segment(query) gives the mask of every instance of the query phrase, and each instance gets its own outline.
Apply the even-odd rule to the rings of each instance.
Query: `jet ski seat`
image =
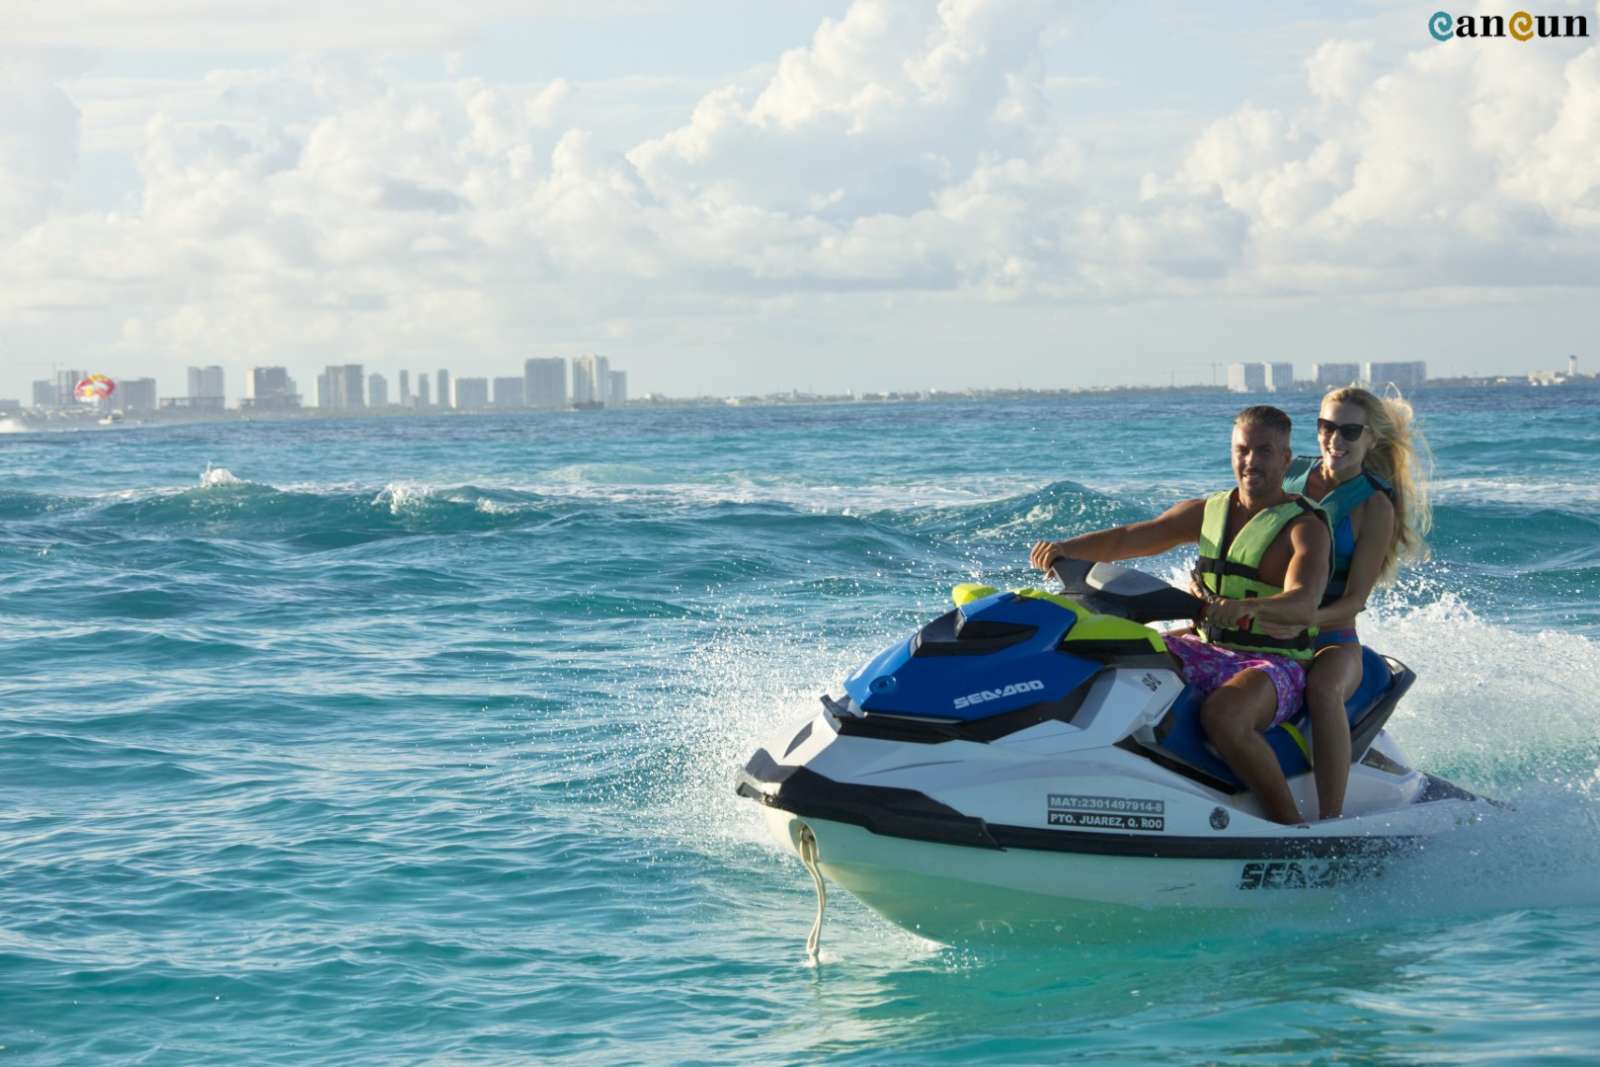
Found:
[[[1155,733],[1159,740],[1152,746],[1146,740],[1141,746],[1156,756],[1179,763],[1178,770],[1230,792],[1241,792],[1245,787],[1210,746],[1200,720],[1201,696],[1194,687],[1186,687]],[[1409,669],[1363,645],[1363,676],[1360,684],[1345,706],[1352,730],[1352,761],[1359,760],[1415,677]],[[1281,724],[1267,731],[1264,737],[1276,754],[1286,777],[1292,778],[1312,768],[1301,741]],[[1303,734],[1308,718],[1304,705],[1287,723]]]

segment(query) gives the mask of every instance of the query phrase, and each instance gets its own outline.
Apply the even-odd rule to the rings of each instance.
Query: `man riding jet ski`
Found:
[[[1177,504],[1155,519],[1034,546],[1030,561],[1043,571],[1058,557],[1108,562],[1163,553],[1182,544],[1200,543],[1198,571],[1210,596],[1202,611],[1198,636],[1171,637],[1166,648],[1182,663],[1184,679],[1204,695],[1201,717],[1207,735],[1230,768],[1246,782],[1275,821],[1294,825],[1302,819],[1283,775],[1260,734],[1299,711],[1305,689],[1306,669],[1315,652],[1313,620],[1329,579],[1332,543],[1326,517],[1303,497],[1284,492],[1283,481],[1293,459],[1288,415],[1264,404],[1242,410],[1232,430],[1232,462],[1238,488]]]
[[[1063,557],[1064,547],[1110,554],[1105,533],[1035,548],[1034,560],[1060,578],[1066,595],[965,585],[952,590],[955,609],[888,649],[846,679],[843,698],[824,697],[821,714],[754,753],[738,776],[737,792],[763,805],[773,835],[800,854],[818,887],[819,908],[808,947],[816,954],[827,877],[887,918],[925,936],[945,940],[1038,924],[1070,933],[1136,909],[1274,907],[1381,874],[1385,861],[1429,837],[1478,818],[1488,802],[1433,775],[1412,769],[1382,728],[1415,677],[1404,665],[1363,648],[1361,683],[1345,705],[1351,733],[1351,766],[1343,819],[1310,825],[1283,825],[1287,813],[1313,806],[1312,730],[1297,709],[1279,719],[1279,682],[1258,666],[1244,672],[1258,677],[1211,688],[1182,677],[1188,664],[1171,650],[1186,638],[1165,636],[1144,623],[1202,619],[1208,636],[1236,643],[1250,660],[1299,651],[1303,635],[1291,630],[1302,589],[1313,608],[1326,576],[1327,529],[1293,501],[1271,497],[1284,472],[1264,467],[1250,426],[1235,459],[1242,501],[1261,506],[1236,516],[1232,493],[1202,505],[1197,523],[1204,568],[1251,585],[1206,583],[1224,597],[1221,609],[1135,570]],[[1255,751],[1240,761],[1212,733],[1216,692],[1236,701],[1225,718],[1244,719]],[[1158,538],[1133,543],[1154,554],[1183,541],[1169,532]],[[1246,775],[1272,779],[1282,795],[1267,801]],[[1248,599],[1253,616],[1230,602]]]

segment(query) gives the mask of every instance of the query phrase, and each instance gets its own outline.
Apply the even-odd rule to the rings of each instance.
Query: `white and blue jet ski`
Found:
[[[823,696],[821,713],[754,753],[738,775],[737,792],[763,805],[771,833],[805,860],[818,884],[819,908],[811,946],[815,951],[827,878],[894,923],[939,941],[1043,925],[1057,931],[1164,909],[1277,907],[1381,874],[1388,863],[1431,837],[1477,819],[1491,802],[1412,766],[1383,728],[1415,677],[1403,664],[1364,648],[1364,677],[1348,705],[1353,759],[1343,819],[1291,827],[1272,822],[1205,740],[1198,693],[1186,687],[1153,622],[1194,618],[1200,603],[1192,596],[1137,570],[1064,559],[1054,567],[1066,595],[965,585],[953,590],[954,609],[874,658],[846,680],[842,697]],[[1315,811],[1311,727],[1303,713],[1267,733],[1301,811]]]

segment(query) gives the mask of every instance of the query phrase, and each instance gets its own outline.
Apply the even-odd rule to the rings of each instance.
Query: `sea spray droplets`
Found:
[[[1554,773],[1571,773],[1570,760],[1600,747],[1600,644],[1580,634],[1552,631],[1525,632],[1484,621],[1453,591],[1421,604],[1389,604],[1360,618],[1363,640],[1408,664],[1419,677],[1389,726],[1418,764],[1461,775],[1470,784],[1489,792],[1524,781],[1547,780]]]
[[[221,486],[240,484],[240,480],[232,472],[225,468],[208,465],[202,473],[199,480],[200,485],[207,488]]]
[[[412,483],[390,483],[383,488],[372,501],[375,506],[384,507],[393,515],[398,517],[410,511],[420,510],[433,495],[434,491],[431,487]]]

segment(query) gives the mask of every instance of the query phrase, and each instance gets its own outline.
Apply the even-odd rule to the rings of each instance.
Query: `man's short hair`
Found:
[[[1292,422],[1289,415],[1280,409],[1270,405],[1254,405],[1242,409],[1236,416],[1234,422],[1235,426],[1258,426],[1279,433],[1287,439],[1292,435]]]

